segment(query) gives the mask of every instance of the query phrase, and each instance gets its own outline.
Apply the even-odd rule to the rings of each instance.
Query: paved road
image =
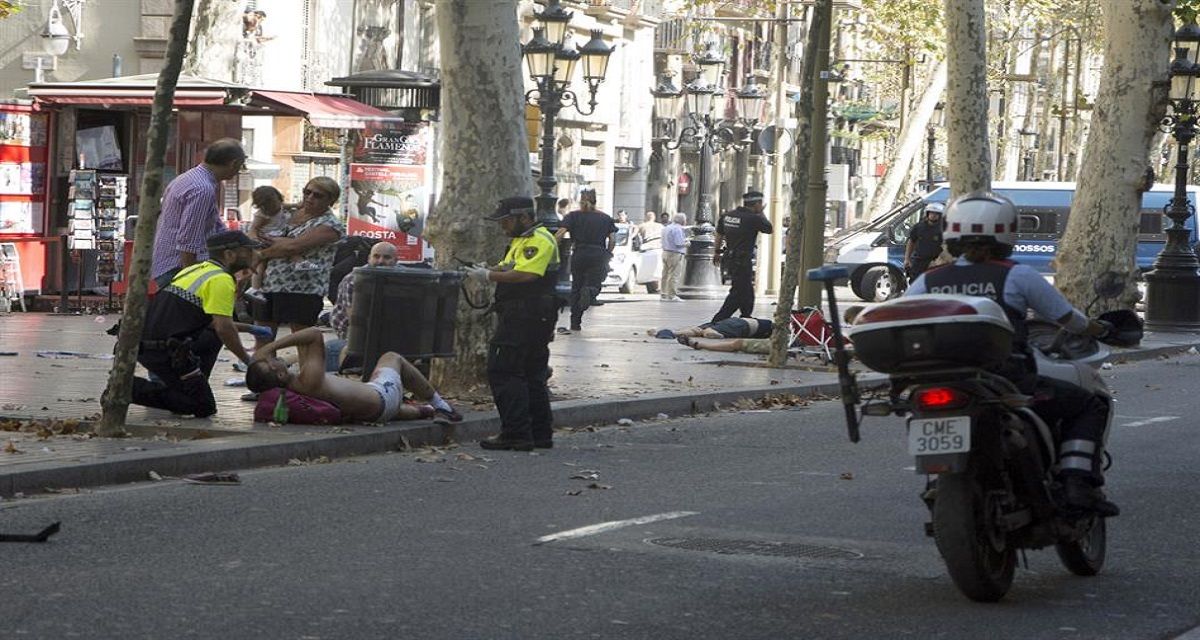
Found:
[[[858,446],[845,441],[836,403],[824,402],[765,413],[731,413],[561,435],[555,450],[541,454],[484,455],[477,448],[374,456],[353,461],[245,472],[240,487],[207,487],[165,482],[2,504],[0,529],[21,532],[61,518],[65,530],[47,545],[6,545],[0,583],[4,637],[57,638],[744,638],[1168,638],[1200,624],[1200,560],[1194,550],[1200,485],[1194,463],[1200,437],[1193,427],[1200,356],[1118,365],[1108,373],[1122,402],[1111,444],[1118,462],[1111,474],[1112,495],[1126,510],[1110,527],[1110,564],[1101,576],[1085,580],[1065,573],[1051,552],[1032,552],[1009,597],[998,605],[971,604],[954,590],[922,528],[925,514],[916,497],[922,481],[909,470],[897,420],[870,419]],[[578,528],[641,517],[662,520],[604,531]],[[580,536],[536,544],[537,539],[566,532]],[[679,546],[723,547],[724,554]]]

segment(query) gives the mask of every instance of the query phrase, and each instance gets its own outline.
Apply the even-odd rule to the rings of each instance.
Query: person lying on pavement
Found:
[[[337,406],[347,421],[384,423],[396,419],[416,419],[419,408],[403,403],[405,387],[419,400],[430,402],[435,411],[434,422],[444,423],[460,422],[463,417],[450,406],[414,366],[397,353],[388,352],[381,355],[367,383],[327,373],[325,344],[320,329],[310,327],[288,335],[257,350],[247,372],[246,384],[251,391],[260,393],[273,388],[285,388],[293,392],[327,401]],[[277,351],[294,346],[299,351],[298,372],[293,374],[284,360],[277,356]]]

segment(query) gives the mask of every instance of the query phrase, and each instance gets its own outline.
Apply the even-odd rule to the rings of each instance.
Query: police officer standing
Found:
[[[594,190],[586,189],[580,192],[580,209],[568,213],[563,219],[555,237],[561,240],[568,231],[573,242],[573,252],[571,258],[570,331],[581,331],[582,315],[590,306],[594,305],[608,273],[617,227],[609,215],[596,209],[596,194]]]
[[[135,376],[132,391],[132,403],[205,418],[216,413],[216,404],[208,379],[223,343],[241,362],[248,364],[250,359],[242,345],[233,319],[236,285],[233,274],[252,266],[254,249],[260,246],[240,231],[227,231],[209,237],[206,242],[209,260],[183,267],[150,302],[137,361],[160,380],[153,381]]]
[[[763,193],[752,190],[743,195],[743,205],[722,215],[718,222],[715,237],[713,263],[722,267],[731,282],[730,290],[722,306],[712,319],[714,323],[731,317],[736,310],[743,317],[752,317],[755,298],[754,289],[756,244],[758,233],[772,234],[773,226],[763,213]]]
[[[525,451],[552,447],[552,418],[547,382],[549,375],[549,344],[552,340],[558,305],[555,294],[559,257],[556,238],[537,221],[534,202],[530,197],[511,197],[501,200],[495,212],[487,218],[496,221],[511,239],[504,260],[494,269],[479,266],[468,271],[468,276],[476,282],[496,282],[494,310],[497,316],[497,327],[489,346],[487,365],[488,380],[501,420],[501,433],[479,443],[484,449]]]
[[[905,248],[904,266],[910,283],[927,270],[931,262],[939,257],[942,251],[943,233],[942,215],[944,208],[943,203],[928,203],[924,210],[924,218],[912,226]]]

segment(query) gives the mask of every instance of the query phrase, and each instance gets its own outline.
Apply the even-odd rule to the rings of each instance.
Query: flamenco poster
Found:
[[[350,167],[350,183],[351,193],[347,194],[349,234],[388,241],[397,247],[399,261],[419,262],[432,253],[422,237],[431,204],[429,153],[431,129],[425,123],[404,123],[385,127],[369,127],[360,132]]]

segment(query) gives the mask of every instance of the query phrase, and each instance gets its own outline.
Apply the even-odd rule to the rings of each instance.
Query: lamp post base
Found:
[[[1193,258],[1193,265],[1189,268],[1158,267],[1145,274],[1146,285],[1145,329],[1149,331],[1170,332],[1200,332],[1200,274],[1195,267]]]
[[[697,233],[688,243],[685,259],[683,281],[678,290],[679,297],[685,299],[715,300],[725,298],[728,289],[721,283],[719,268],[712,261],[714,254],[712,227],[703,223],[697,228]]]

